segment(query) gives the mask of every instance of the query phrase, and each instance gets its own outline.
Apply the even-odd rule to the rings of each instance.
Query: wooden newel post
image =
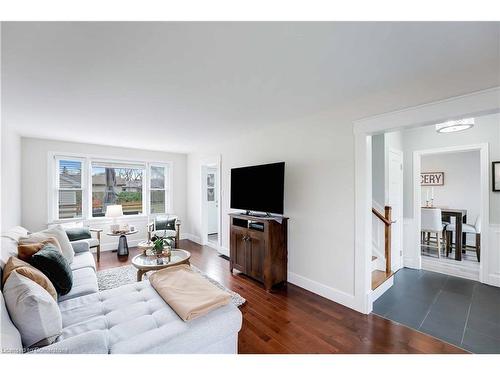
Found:
[[[387,274],[391,272],[391,225],[385,225],[385,248],[386,268],[386,272]],[[390,222],[392,221],[391,217],[391,213],[392,209],[390,206],[385,206],[385,217],[389,223]]]

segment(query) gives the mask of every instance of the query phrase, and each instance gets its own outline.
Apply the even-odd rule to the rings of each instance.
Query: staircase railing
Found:
[[[391,227],[394,222],[393,222],[391,218],[392,208],[389,206],[385,206],[384,211],[384,215],[376,209],[372,207],[372,213],[379,219],[384,223],[385,231],[385,266],[386,270],[385,271],[387,274],[391,272]]]

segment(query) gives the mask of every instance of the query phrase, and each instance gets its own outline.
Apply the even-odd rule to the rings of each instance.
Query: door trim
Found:
[[[222,179],[221,181],[222,173],[221,156],[218,155],[211,158],[207,158],[200,161],[200,169],[201,181],[200,185],[201,213],[201,244],[207,246],[211,247],[220,252],[222,248]],[[208,217],[207,196],[206,192],[207,188],[206,177],[207,168],[213,168],[217,169],[217,198],[219,203],[217,212],[218,216],[217,224],[218,228],[218,239],[217,244],[208,241]]]
[[[415,239],[420,239],[421,223],[421,187],[420,183],[421,163],[421,157],[425,155],[434,154],[440,154],[470,151],[479,151],[480,155],[480,209],[479,213],[482,222],[481,229],[481,261],[479,265],[479,281],[483,283],[487,283],[487,272],[484,265],[488,263],[489,220],[489,147],[488,143],[476,144],[453,146],[435,148],[431,149],[417,150],[413,152],[413,193],[414,227]],[[420,248],[420,243],[416,244],[414,249],[412,249],[413,257],[417,260],[416,265],[418,269],[422,269],[422,258]]]

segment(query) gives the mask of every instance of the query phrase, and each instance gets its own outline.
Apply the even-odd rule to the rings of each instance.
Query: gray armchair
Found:
[[[101,261],[100,260],[100,256],[101,246],[100,242],[102,229],[92,228],[67,228],[66,231],[71,244],[76,254],[77,253],[87,251],[95,247],[96,251],[97,262]]]
[[[148,240],[155,236],[166,238],[170,243],[173,248],[178,247],[179,242],[180,238],[180,228],[181,222],[176,215],[157,215],[148,225]]]

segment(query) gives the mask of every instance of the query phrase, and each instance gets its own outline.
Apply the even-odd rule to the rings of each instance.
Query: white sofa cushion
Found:
[[[38,284],[26,277],[13,271],[8,278],[5,284],[3,292],[7,309],[12,320],[21,335],[22,342],[25,347],[29,347],[39,343],[41,346],[52,343],[61,332],[62,326],[62,320],[60,311],[57,304],[49,293]]]
[[[0,267],[3,271],[3,269],[8,260],[11,256],[17,257],[18,253],[17,249],[18,243],[14,240],[8,237],[1,237],[0,248]]]
[[[1,352],[5,354],[11,353],[16,354],[22,353],[23,348],[20,333],[11,320],[5,304],[4,298],[2,293],[0,293],[1,322],[1,335],[0,339],[1,347]]]
[[[73,260],[73,263],[70,264],[70,266],[73,271],[79,269],[88,267],[94,269],[95,272],[96,266],[95,261],[93,256],[92,253],[88,252],[76,253]]]
[[[65,340],[56,342],[51,345],[33,351],[29,351],[28,354],[108,354],[108,345],[105,331],[94,330],[70,338]]]
[[[65,295],[59,297],[59,302],[65,301],[74,298],[80,297],[88,294],[92,294],[98,292],[97,277],[95,271],[92,267],[86,267],[78,269],[72,271],[73,279],[73,285],[69,293]]]
[[[176,231],[174,230],[159,230],[151,232],[153,233],[151,234],[154,235],[161,237],[175,237],[176,235]]]
[[[1,233],[2,237],[6,237],[18,242],[20,238],[22,238],[28,236],[28,230],[20,226],[16,226],[4,232]]]
[[[113,289],[72,299],[59,303],[63,321],[63,331],[59,341],[93,330],[106,330],[110,353],[162,353],[177,352],[182,353],[200,351],[204,347],[228,337],[236,335],[241,326],[241,312],[231,303],[204,316],[189,322],[183,322],[163,300],[147,281],[126,285]],[[177,342],[179,347],[174,347],[171,342]]]
[[[61,225],[57,225],[48,229],[38,232],[31,234],[27,238],[22,238],[23,242],[40,242],[50,237],[55,237],[58,241],[60,245],[62,253],[66,260],[71,264],[73,261],[74,256],[74,252],[73,248],[65,231]]]

